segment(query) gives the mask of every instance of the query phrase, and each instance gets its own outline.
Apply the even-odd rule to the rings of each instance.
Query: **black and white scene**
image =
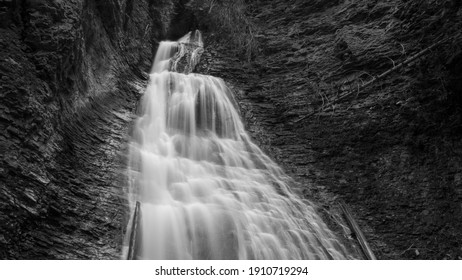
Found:
[[[0,0],[0,260],[462,260],[462,0],[36,0]]]

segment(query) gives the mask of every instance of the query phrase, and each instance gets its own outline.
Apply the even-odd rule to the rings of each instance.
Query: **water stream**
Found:
[[[141,203],[136,255],[137,259],[341,259],[350,258],[343,245],[328,228],[308,201],[301,199],[290,190],[290,178],[252,142],[245,130],[233,100],[232,92],[220,78],[190,73],[199,59],[202,51],[202,42],[200,34],[197,30],[176,42],[162,42],[159,47],[142,102],[141,115],[136,122],[134,135],[130,147],[129,182],[129,199],[132,210],[137,200]]]

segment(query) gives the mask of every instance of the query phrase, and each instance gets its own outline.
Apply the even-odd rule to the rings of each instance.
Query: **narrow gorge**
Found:
[[[341,209],[347,204],[377,259],[462,259],[462,149],[461,130],[462,52],[462,1],[342,0],[283,1],[279,0],[234,1],[222,0],[97,0],[0,0],[0,125],[1,176],[0,187],[0,259],[124,259],[134,205],[130,181],[168,182],[168,195],[145,193],[155,201],[205,201],[205,206],[197,206],[188,219],[201,225],[193,230],[180,223],[173,225],[165,220],[186,219],[183,212],[155,206],[140,207],[158,224],[143,227],[150,232],[171,228],[158,234],[177,234],[175,248],[165,248],[164,255],[155,255],[160,251],[145,249],[144,258],[362,258],[357,241]],[[164,84],[166,76],[178,82],[165,86],[173,92],[187,92],[185,87],[204,94],[204,104],[182,101],[170,111],[168,126],[163,128],[139,119],[146,112],[143,98],[152,83]],[[191,66],[180,59],[176,73],[150,74],[156,53],[162,50],[162,41],[176,41],[195,29],[202,32],[201,58]],[[136,161],[148,151],[158,153],[151,172],[136,178]],[[157,172],[164,169],[189,179],[173,181]],[[225,240],[209,241],[221,231],[229,234]],[[215,107],[224,119],[217,120],[209,114]],[[183,236],[196,236],[197,244],[190,245]],[[168,159],[174,151],[187,160]],[[280,228],[292,226],[301,230],[281,232]],[[304,219],[317,221],[304,230]],[[145,147],[146,139],[155,139],[157,144]],[[214,178],[202,178],[204,170],[214,174]],[[252,210],[247,202],[258,203],[258,210]],[[192,110],[188,119],[181,110]],[[160,246],[146,241],[146,248]],[[160,103],[153,100],[156,115]],[[216,189],[220,189],[210,198],[205,197]],[[272,217],[264,216],[263,211],[274,213]],[[323,239],[312,232],[323,232]]]

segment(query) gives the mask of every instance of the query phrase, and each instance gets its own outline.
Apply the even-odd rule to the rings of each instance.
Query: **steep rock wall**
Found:
[[[237,56],[233,45],[218,39],[221,33],[209,25],[205,35],[206,50],[199,71],[221,77],[234,85],[243,116],[255,140],[299,182],[305,196],[320,201],[322,209],[336,210],[336,202],[339,197],[349,204],[379,258],[461,258],[461,202],[462,188],[460,126],[461,89],[460,17],[460,1],[402,1],[398,0],[324,1],[303,1],[259,0],[247,1],[249,16],[258,26],[253,35],[260,49],[251,56],[251,63]],[[0,77],[1,81],[0,126],[1,181],[0,190],[0,258],[118,258],[122,241],[125,211],[122,186],[125,148],[136,102],[159,39],[175,39],[196,27],[202,27],[208,10],[201,10],[199,18],[188,1],[118,0],[80,1],[0,0]],[[328,100],[374,75],[379,74],[440,39],[438,34],[450,39],[426,56],[370,86],[359,95],[336,105],[335,109],[297,122],[299,118],[318,109]]]
[[[123,191],[124,152],[134,108],[140,90],[136,87],[144,81],[143,71],[148,71],[159,40],[165,38],[174,7],[174,1],[137,1],[129,0],[71,1],[12,0],[0,2],[0,56],[1,101],[0,108],[1,139],[0,232],[0,258],[119,259],[125,214]]]
[[[209,62],[201,69],[206,73],[222,77],[236,86],[238,99],[249,131],[264,149],[305,187],[305,196],[320,200],[322,208],[335,210],[337,201],[341,199],[351,206],[354,213],[378,257],[384,259],[462,259],[462,194],[461,165],[462,161],[460,83],[461,41],[461,1],[376,1],[372,0],[350,1],[301,1],[260,0],[249,6],[249,15],[258,26],[254,36],[261,48],[251,63],[238,59],[226,45],[220,44],[207,48],[203,56]],[[440,40],[440,45],[413,62],[402,67],[346,99],[331,106],[323,106],[346,91],[355,88],[395,66]],[[206,41],[214,41],[216,34],[210,32],[205,35]],[[298,122],[304,116],[321,109],[326,110]]]

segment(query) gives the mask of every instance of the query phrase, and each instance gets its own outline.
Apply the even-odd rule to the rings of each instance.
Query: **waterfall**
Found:
[[[342,244],[328,228],[315,211],[310,202],[301,199],[290,190],[290,178],[252,142],[246,131],[234,104],[232,93],[221,78],[191,73],[203,51],[200,33],[196,31],[175,42],[161,42],[157,53],[148,85],[142,99],[141,115],[136,121],[133,139],[130,145],[129,182],[129,200],[133,211],[136,200],[141,204],[135,252],[137,259],[340,259],[351,258]]]

